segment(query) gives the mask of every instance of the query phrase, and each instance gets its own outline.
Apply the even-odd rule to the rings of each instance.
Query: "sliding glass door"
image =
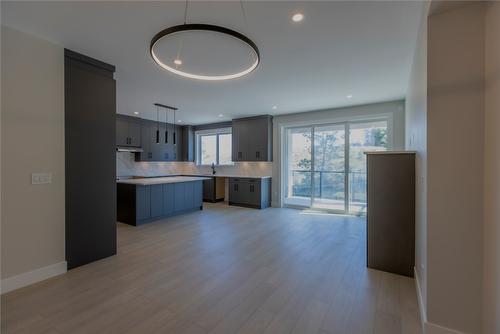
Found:
[[[314,189],[312,196],[312,207],[318,208],[329,209],[342,212],[346,210],[346,197],[345,148],[345,124],[333,124],[333,125],[313,127],[314,138],[313,143],[313,165],[312,163],[313,177],[312,182]]]
[[[312,171],[311,167],[312,159],[312,127],[302,127],[300,128],[291,128],[286,130],[286,155],[287,159],[286,168],[286,179],[285,202],[287,205],[308,207],[311,205],[312,185],[311,179]]]
[[[366,212],[366,164],[365,151],[386,150],[388,145],[387,120],[335,123],[327,125],[309,126],[289,128],[285,129],[284,190],[284,204],[291,206],[309,207],[329,210],[341,213],[351,213],[358,214]]]

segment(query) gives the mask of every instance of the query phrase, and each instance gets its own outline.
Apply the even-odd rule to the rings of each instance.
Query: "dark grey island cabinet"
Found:
[[[271,188],[271,178],[269,177],[256,178],[242,177],[231,177],[229,180],[229,205],[240,206],[261,209],[266,208],[270,206]]]
[[[117,221],[132,225],[138,225],[164,218],[196,210],[202,210],[203,206],[203,182],[204,178],[188,177],[168,177],[164,178],[137,179],[118,181],[117,186]]]

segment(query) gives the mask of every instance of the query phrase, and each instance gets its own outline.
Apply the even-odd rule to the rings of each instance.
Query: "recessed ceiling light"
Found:
[[[274,110],[275,110],[279,107],[275,105],[271,108]]]
[[[223,117],[223,114],[219,114],[218,116],[219,118]]]
[[[134,112],[135,115],[138,115],[140,113],[138,112]]]
[[[354,96],[352,95],[347,95],[346,97],[349,99],[350,99]]]
[[[179,123],[183,122],[181,121],[183,120],[178,120]]]
[[[300,22],[304,19],[304,15],[301,13],[296,13],[292,16],[292,20],[295,22]]]
[[[175,59],[174,62],[174,64],[178,65],[182,65],[182,63],[183,63],[181,59]]]

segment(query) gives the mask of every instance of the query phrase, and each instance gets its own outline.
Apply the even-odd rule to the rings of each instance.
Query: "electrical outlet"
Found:
[[[32,173],[31,176],[31,182],[33,185],[48,184],[52,183],[52,174],[50,173]]]

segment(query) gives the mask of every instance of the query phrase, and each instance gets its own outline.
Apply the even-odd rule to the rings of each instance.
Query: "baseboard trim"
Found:
[[[12,291],[47,279],[67,272],[67,263],[68,262],[64,261],[44,267],[28,272],[14,276],[1,280],[0,289],[0,293],[4,294]]]
[[[423,330],[423,334],[467,334],[465,333],[448,328],[432,323],[427,320],[427,315],[425,305],[422,297],[421,290],[421,285],[419,281],[419,277],[417,273],[416,268],[414,268],[414,273],[417,298],[419,309],[421,323]]]
[[[424,329],[427,322],[427,318],[425,306],[421,292],[421,285],[420,283],[418,274],[416,270],[416,267],[414,267],[414,271],[415,283],[418,304],[420,316],[420,319],[423,330]]]

